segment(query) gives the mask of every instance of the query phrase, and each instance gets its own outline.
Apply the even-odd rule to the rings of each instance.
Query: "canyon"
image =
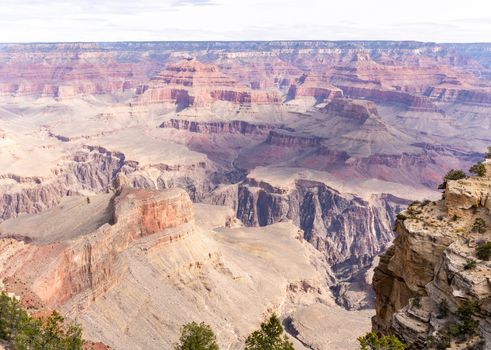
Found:
[[[377,280],[404,229],[395,217],[414,200],[437,200],[441,195],[436,189],[448,169],[466,169],[480,159],[491,141],[491,46],[486,44],[442,44],[411,42],[379,42],[275,41],[271,42],[157,42],[0,44],[0,276],[5,289],[19,296],[32,310],[57,309],[81,322],[89,339],[119,349],[149,349],[172,346],[182,323],[203,320],[215,328],[221,347],[239,349],[248,333],[270,312],[278,312],[298,349],[356,349],[356,337],[370,329],[370,316],[377,308],[377,330],[390,333],[389,318],[415,296],[426,297],[423,285],[402,287],[400,299],[381,311]],[[339,321],[351,322],[353,333],[326,332]],[[394,224],[399,235],[392,247]],[[392,271],[394,280],[400,283],[399,271]],[[375,269],[375,292],[370,284]]]

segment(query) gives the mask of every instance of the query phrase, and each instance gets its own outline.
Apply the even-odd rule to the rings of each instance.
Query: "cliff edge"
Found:
[[[384,334],[394,334],[406,343],[409,349],[491,349],[491,343],[491,253],[491,160],[484,163],[487,173],[483,176],[470,177],[455,181],[448,181],[442,200],[435,202],[415,202],[404,212],[399,214],[396,226],[397,237],[391,247],[382,255],[374,274],[373,283],[376,294],[376,315],[372,320],[373,331]]]

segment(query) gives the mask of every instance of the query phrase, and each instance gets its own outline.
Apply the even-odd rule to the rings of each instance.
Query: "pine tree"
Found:
[[[272,314],[268,321],[261,324],[260,330],[257,330],[250,334],[246,340],[246,350],[293,350],[293,344],[288,339],[286,335],[282,336],[283,332],[283,328],[276,314]]]
[[[203,322],[199,324],[195,322],[191,322],[183,326],[181,332],[179,343],[175,346],[175,350],[219,350],[218,346],[216,342],[216,337],[211,328],[211,327]]]

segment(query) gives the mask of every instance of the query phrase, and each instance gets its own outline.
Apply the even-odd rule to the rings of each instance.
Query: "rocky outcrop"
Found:
[[[345,99],[335,99],[322,109],[324,112],[333,114],[347,118],[357,120],[362,124],[372,115],[378,116],[378,112],[375,104],[368,101],[355,100]]]
[[[224,74],[214,65],[202,63],[195,59],[185,59],[173,64],[169,64],[164,71],[160,73],[147,84],[140,86],[137,90],[136,104],[175,103],[180,111],[190,106],[206,106],[211,104],[216,101],[223,101],[241,105],[260,104],[275,104],[280,102],[279,96],[272,92],[251,89],[245,85],[238,82]]]
[[[81,150],[74,153],[65,160],[61,166],[53,170],[53,174],[48,178],[26,178],[13,175],[8,176],[13,181],[0,185],[3,190],[0,196],[0,221],[25,213],[38,213],[58,205],[63,197],[89,193],[97,193],[109,191],[113,188],[113,182],[119,174],[124,175],[126,184],[135,188],[143,188],[156,190],[178,187],[186,189],[194,202],[201,198],[215,186],[207,174],[213,171],[209,164],[201,163],[186,165],[171,166],[164,164],[157,164],[150,166],[141,166],[138,162],[127,159],[123,153],[110,151],[102,147],[86,146]],[[2,178],[7,178],[6,174]]]
[[[455,103],[477,106],[491,106],[491,89],[474,89],[460,85],[461,84],[447,84],[429,87],[423,94],[431,99],[437,101]]]
[[[32,293],[38,297],[47,308],[58,308],[65,302],[76,295],[82,294],[93,299],[103,293],[120,278],[127,268],[118,256],[136,239],[193,221],[193,209],[188,195],[182,190],[175,189],[164,192],[154,192],[132,189],[122,189],[120,194],[111,199],[110,213],[108,213],[107,222],[95,231],[69,241],[48,243],[51,234],[47,233],[35,247],[28,245],[21,246],[16,253],[4,258],[1,278],[8,280],[14,278],[17,283],[23,285],[26,290],[14,290],[21,295]],[[41,270],[38,264],[41,260],[51,267],[47,270]],[[180,238],[171,235],[162,238],[166,241]],[[34,236],[30,239],[34,242],[41,238]],[[4,236],[4,229],[0,228],[0,233]]]
[[[394,214],[405,205],[405,201],[392,196],[375,196],[368,202],[356,196],[342,194],[334,189],[318,182],[297,180],[294,187],[290,190],[275,187],[263,182],[258,182],[252,179],[248,179],[245,184],[238,186],[237,217],[245,224],[251,226],[262,226],[289,219],[298,225],[304,232],[305,239],[310,242],[319,250],[325,253],[326,257],[331,264],[338,267],[341,272],[345,267],[354,271],[365,266],[369,259],[378,254],[393,237],[392,229]]]
[[[330,84],[328,76],[309,73],[301,76],[296,82],[297,83],[291,85],[287,93],[287,99],[294,99],[308,97],[313,97],[317,103],[326,102],[336,98],[342,97],[343,93],[340,89]]]
[[[350,86],[339,86],[342,90],[345,96],[352,98],[367,99],[379,103],[399,104],[405,107],[410,111],[425,112],[442,112],[439,107],[426,97],[408,93],[407,92],[391,90],[385,90],[370,88]]]
[[[285,147],[298,147],[302,148],[317,147],[321,145],[322,139],[318,137],[309,135],[305,135],[291,131],[283,129],[277,129],[270,131],[266,143],[270,145]]]
[[[268,134],[270,130],[274,129],[275,125],[263,124],[253,124],[242,120],[222,121],[210,122],[179,119],[172,119],[164,122],[159,126],[162,128],[173,128],[179,130],[184,130],[197,133],[210,134],[220,134],[224,133],[248,135],[248,134],[259,135]]]
[[[445,190],[445,199],[438,202],[415,203],[400,215],[396,227],[397,237],[391,247],[381,256],[379,264],[375,271],[373,283],[376,294],[376,315],[372,321],[374,331],[396,335],[407,343],[410,349],[420,349],[435,348],[437,344],[454,349],[483,349],[491,346],[491,328],[489,322],[491,315],[491,288],[489,281],[491,266],[488,261],[480,260],[476,255],[476,247],[491,238],[489,227],[491,222],[490,209],[487,199],[491,191],[491,176],[480,178],[472,178],[456,181],[449,181]],[[483,228],[475,229],[476,220],[483,222]],[[491,174],[491,164],[487,163],[487,173]]]

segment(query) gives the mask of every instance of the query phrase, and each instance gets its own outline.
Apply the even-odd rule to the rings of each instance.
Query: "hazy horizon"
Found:
[[[143,0],[138,3],[122,0],[81,1],[39,0],[4,0],[0,22],[0,42],[5,43],[162,41],[292,41],[296,40],[347,41],[411,41],[449,43],[489,42],[491,37],[491,5],[483,0],[470,0],[465,8],[458,1],[431,1],[418,0],[398,3],[390,0],[332,2],[317,0],[306,0],[301,3],[291,0],[252,0],[239,2],[230,0]]]
[[[395,42],[395,43],[402,42],[410,42],[426,44],[456,45],[477,44],[491,44],[491,40],[487,41],[451,42],[426,41],[412,40],[393,40],[389,39],[375,40],[363,40],[359,39],[345,40],[299,39],[272,39],[270,40],[125,40],[103,41],[23,41],[13,42],[0,41],[0,45],[13,45],[17,44],[21,45],[36,44],[95,44],[140,43],[207,43],[205,42],[214,43],[251,43],[284,42],[325,42],[340,43],[345,42],[354,43],[358,42],[362,43],[377,42],[388,42],[386,43]]]

